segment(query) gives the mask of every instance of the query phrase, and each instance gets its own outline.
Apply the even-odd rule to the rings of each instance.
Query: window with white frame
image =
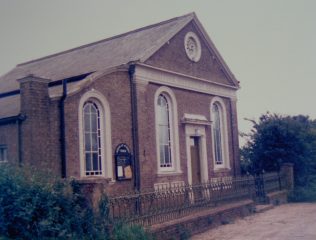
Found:
[[[222,126],[221,128],[222,122],[221,116],[222,114],[220,108],[217,102],[212,106],[213,122],[213,127],[214,145],[214,149],[215,163],[219,165],[223,164],[222,144]]]
[[[178,120],[177,111],[177,107],[176,100],[175,96],[173,92],[170,88],[163,86],[158,89],[155,94],[155,105],[156,133],[157,155],[158,173],[164,174],[165,173],[171,173],[180,172],[179,152],[178,127],[177,118]]]
[[[85,165],[85,174],[88,176],[98,175],[102,175],[102,162],[101,143],[102,145],[101,138],[100,113],[98,106],[93,102],[89,101],[85,103],[83,108],[84,136],[84,143]]]
[[[5,145],[0,145],[0,163],[2,162],[6,162],[8,161],[7,156],[7,146]]]
[[[111,135],[110,110],[108,102],[102,94],[95,90],[91,90],[82,96],[79,103],[79,129],[80,159],[80,171],[82,177],[100,177],[113,178],[112,167]]]
[[[170,121],[170,109],[168,101],[165,95],[161,93],[158,97],[157,106],[157,123],[158,127],[159,143],[160,163],[160,167],[163,168],[168,168],[168,167],[172,168],[172,164],[171,146],[171,142]]]
[[[229,159],[228,148],[227,129],[226,110],[225,105],[222,99],[218,97],[215,97],[212,102],[211,105],[212,132],[213,152],[214,161],[215,165],[215,169],[218,168],[229,168]]]

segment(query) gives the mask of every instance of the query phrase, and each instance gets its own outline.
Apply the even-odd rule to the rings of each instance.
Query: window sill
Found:
[[[231,168],[223,167],[225,166],[219,167],[220,166],[214,168],[214,172],[228,172],[232,169]]]
[[[181,171],[166,171],[164,172],[158,172],[157,175],[158,177],[171,176],[176,176],[181,175],[184,173]]]
[[[84,184],[95,184],[93,183],[102,184],[109,184],[113,182],[114,182],[114,180],[110,178],[106,178],[101,176],[99,177],[82,177],[79,179],[77,179],[78,182]]]

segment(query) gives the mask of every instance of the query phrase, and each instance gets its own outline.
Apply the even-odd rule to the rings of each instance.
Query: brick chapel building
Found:
[[[111,191],[119,191],[146,188],[155,188],[186,184],[196,184],[220,177],[229,177],[238,175],[240,170],[236,101],[236,92],[240,86],[194,13],[182,16],[83,46],[21,64],[0,78],[0,162],[10,162],[35,165],[63,177],[73,177],[85,182],[101,182],[106,184]]]

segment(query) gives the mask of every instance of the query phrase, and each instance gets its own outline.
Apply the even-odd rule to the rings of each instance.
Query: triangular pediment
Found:
[[[221,84],[232,86],[238,88],[239,84],[236,79],[219,53],[215,46],[195,15],[196,14],[192,14],[192,19],[176,33],[168,39],[154,52],[142,61],[146,64],[171,71],[204,79]],[[191,60],[187,50],[186,49],[186,37],[192,33],[198,40],[201,53],[197,62],[196,59]]]

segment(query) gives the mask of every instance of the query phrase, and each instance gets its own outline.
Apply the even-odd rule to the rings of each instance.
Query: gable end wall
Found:
[[[169,41],[164,45],[152,56],[145,62],[145,64],[172,71],[196,77],[205,79],[223,84],[229,85],[233,85],[229,79],[225,75],[219,64],[218,60],[212,57],[215,55],[208,49],[207,43],[197,29],[195,25],[191,22],[186,26],[177,34]],[[191,31],[195,33],[199,37],[201,45],[202,52],[200,60],[198,62],[194,62],[190,61],[186,54],[184,46],[184,40],[186,33]]]

